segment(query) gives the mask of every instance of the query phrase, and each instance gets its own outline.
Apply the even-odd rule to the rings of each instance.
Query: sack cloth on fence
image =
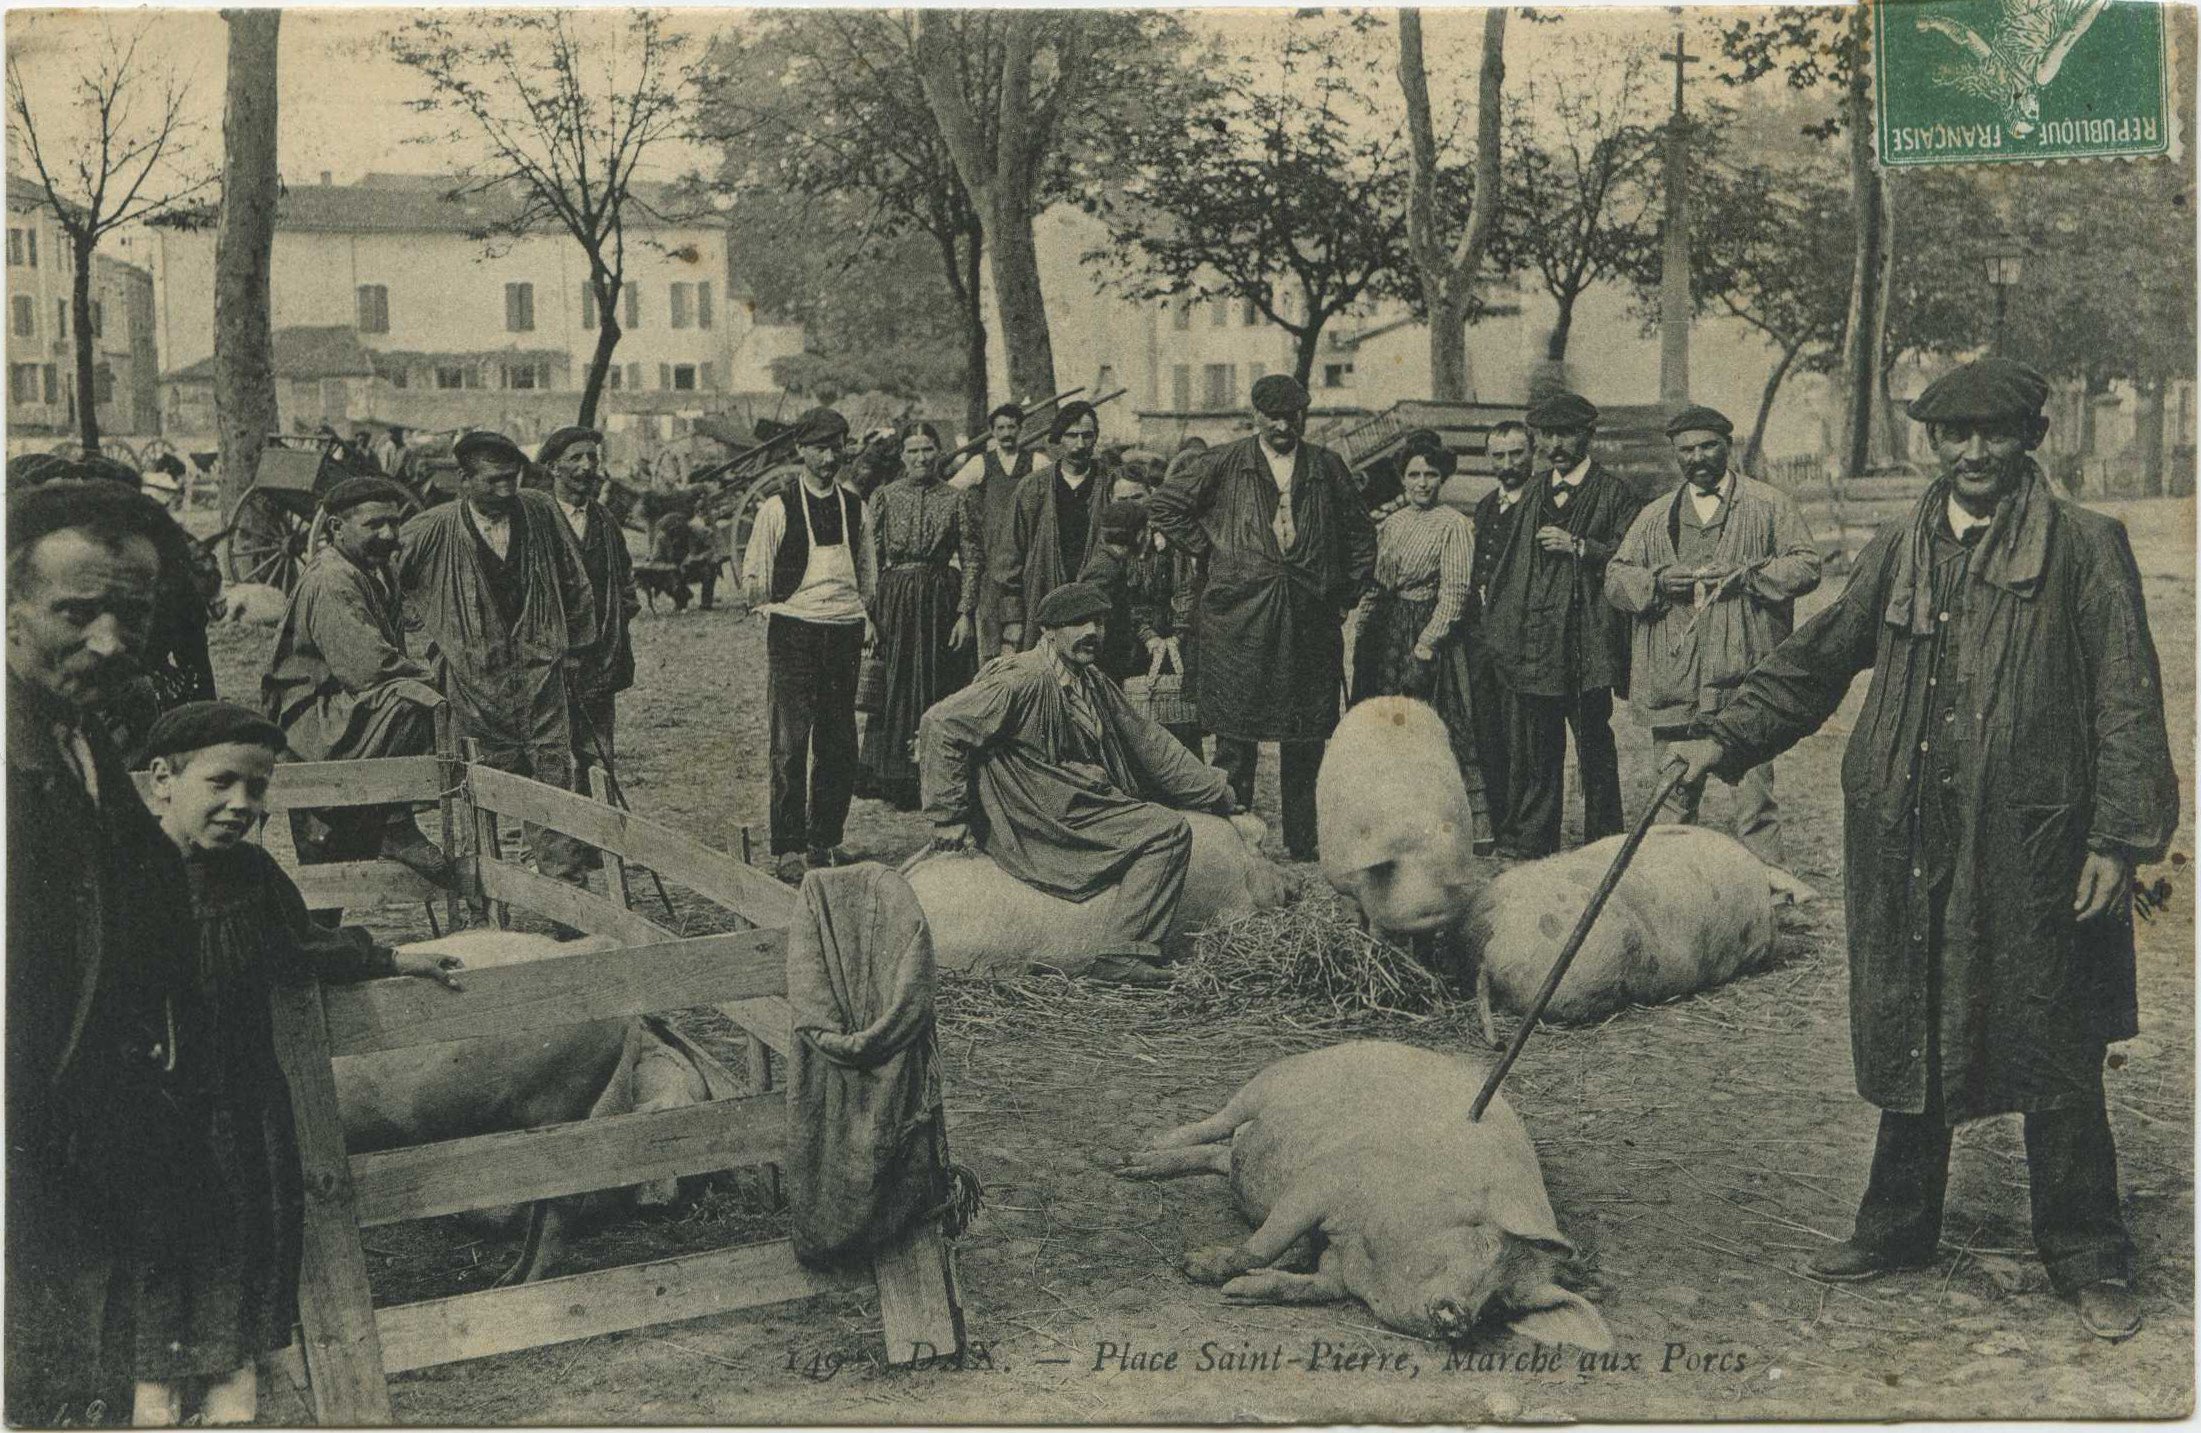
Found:
[[[920,1219],[946,1214],[951,1238],[977,1209],[977,1181],[948,1162],[933,1003],[934,963],[930,932],[914,892],[897,872],[874,863],[809,871],[800,891],[803,908],[788,933],[787,994],[792,1009],[786,1166],[794,1252],[812,1266],[861,1261]]]

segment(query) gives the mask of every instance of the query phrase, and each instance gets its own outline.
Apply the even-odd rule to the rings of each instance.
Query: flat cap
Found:
[[[387,503],[403,507],[412,501],[412,494],[397,483],[378,477],[362,475],[344,479],[330,488],[321,500],[321,506],[330,514],[340,514],[358,506],[369,503]]]
[[[1109,600],[1098,587],[1090,583],[1074,582],[1055,589],[1042,600],[1037,610],[1037,622],[1043,628],[1057,628],[1073,625],[1106,616],[1110,610]]]
[[[6,543],[9,554],[20,553],[45,537],[71,528],[82,528],[110,538],[144,536],[161,548],[164,564],[178,551],[183,532],[160,504],[133,487],[118,483],[57,478],[9,493],[6,510]]]
[[[1088,417],[1093,417],[1098,425],[1097,410],[1092,403],[1081,400],[1076,400],[1061,406],[1056,412],[1050,429],[1052,439],[1059,441],[1073,425]]]
[[[1147,527],[1147,516],[1144,507],[1140,503],[1130,500],[1115,500],[1107,503],[1101,514],[1101,526],[1104,533],[1118,535],[1135,535]]]
[[[1255,381],[1251,389],[1250,402],[1256,412],[1270,416],[1278,416],[1304,411],[1310,404],[1309,394],[1293,376],[1286,374],[1268,374]]]
[[[1991,357],[1970,363],[1936,380],[1908,405],[1909,416],[1916,421],[1931,423],[2038,418],[2048,397],[2049,384],[2041,374],[2026,365],[2004,358]]]
[[[147,756],[173,757],[217,745],[235,743],[263,746],[280,754],[288,749],[283,729],[259,713],[235,703],[216,700],[187,702],[160,715],[146,737],[145,752]]]
[[[1585,398],[1571,392],[1559,391],[1549,395],[1529,408],[1525,416],[1529,427],[1543,431],[1572,431],[1593,426],[1599,420],[1599,410]]]
[[[839,412],[831,408],[821,406],[811,408],[799,416],[792,426],[795,444],[806,447],[837,446],[844,442],[849,432],[849,423]]]
[[[1702,405],[1691,405],[1680,410],[1667,421],[1664,431],[1670,438],[1689,431],[1704,431],[1716,433],[1722,436],[1732,436],[1734,424],[1727,416],[1712,408]]]
[[[460,435],[453,443],[453,455],[461,464],[496,463],[524,468],[528,461],[525,453],[514,441],[502,433],[491,430],[472,430]]]
[[[553,464],[568,450],[579,443],[603,444],[602,431],[576,425],[567,425],[554,430],[542,442],[538,450],[536,461],[545,466]]]

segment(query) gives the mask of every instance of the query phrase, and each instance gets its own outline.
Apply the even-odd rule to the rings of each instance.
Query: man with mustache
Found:
[[[1550,477],[1533,483],[1524,509],[1507,529],[1488,577],[1484,634],[1512,703],[1506,807],[1495,823],[1498,855],[1533,860],[1559,850],[1564,804],[1564,769],[1568,733],[1573,733],[1583,797],[1585,844],[1623,830],[1617,751],[1611,727],[1612,697],[1628,689],[1625,623],[1603,598],[1604,568],[1642,505],[1628,485],[1591,457],[1599,410],[1579,395],[1560,391],[1537,402],[1526,415],[1536,443],[1535,467]]]
[[[1821,1280],[1863,1280],[1937,1260],[1954,1126],[1998,1114],[2023,1112],[2034,1238],[2050,1280],[2096,1337],[2122,1340],[2141,1326],[2102,1077],[2106,1045],[2138,1033],[2131,872],[2162,857],[2178,823],[2178,791],[2166,731],[2160,672],[2132,550],[2120,521],[2058,498],[2030,455],[2046,434],[2047,380],[2020,363],[1990,357],[1943,376],[1911,403],[1943,470],[1906,518],[1886,524],[1859,557],[1843,595],[1757,665],[1697,739],[1673,748],[1687,780],[1734,775],[1776,757],[1831,718],[1860,672],[1873,672],[1842,763],[1851,1039],[1858,1093],[1882,1110],[1870,1176],[1851,1239],[1813,1257],[1807,1271]]]
[[[1791,635],[1794,600],[1818,587],[1822,559],[1797,504],[1780,490],[1730,470],[1731,420],[1714,409],[1694,405],[1675,414],[1665,427],[1686,480],[1670,499],[1645,506],[1606,569],[1606,599],[1631,620],[1630,698],[1657,743],[1658,766],[1665,767],[1672,743],[1698,735],[1753,665]],[[1746,770],[1734,783],[1736,839],[1771,866],[1785,865],[1771,763]],[[1695,783],[1677,790],[1670,807],[1683,825],[1696,823],[1704,787]]]
[[[1096,408],[1090,403],[1076,400],[1059,408],[1051,433],[1061,452],[1058,464],[1033,470],[1017,486],[1004,562],[997,584],[1001,597],[1001,655],[1034,646],[1040,637],[1037,607],[1051,591],[1076,579],[1088,556],[1101,545],[1101,518],[1115,480],[1097,456],[1100,427]]]
[[[1514,718],[1510,699],[1483,631],[1487,583],[1530,477],[1530,438],[1526,424],[1508,419],[1492,426],[1486,438],[1486,451],[1498,484],[1479,500],[1471,516],[1474,537],[1468,606],[1461,622],[1473,698],[1471,714],[1485,800],[1494,824],[1508,808],[1509,746]],[[1493,843],[1477,838],[1476,854],[1489,855]]]
[[[977,651],[982,661],[1003,650],[1002,628],[1003,614],[999,574],[1007,568],[1011,555],[1016,496],[1023,482],[1034,470],[1050,465],[1048,455],[1018,445],[1026,414],[1020,404],[1009,402],[997,406],[988,417],[990,439],[980,453],[967,461],[948,481],[951,487],[975,492],[984,527],[982,544],[986,562],[976,609]]]
[[[334,485],[320,504],[330,520],[331,541],[307,564],[286,610],[261,681],[261,711],[281,728],[292,753],[301,761],[352,760],[427,754],[434,751],[434,711],[444,703],[429,668],[409,654],[392,568],[409,493],[394,483],[375,477],[353,477]],[[302,861],[316,863],[387,857],[439,883],[449,875],[445,854],[421,833],[408,806],[390,805],[290,811],[292,830]]]
[[[633,685],[635,672],[630,623],[640,606],[624,529],[598,499],[603,483],[601,460],[603,434],[593,429],[567,425],[546,436],[538,451],[538,464],[551,472],[555,502],[577,541],[595,604],[596,639],[579,659],[573,676],[574,790],[587,795],[592,789],[589,773],[597,764],[615,759],[616,696]],[[592,851],[585,855],[591,865],[599,864]]]
[[[528,462],[523,452],[500,432],[464,433],[453,446],[460,469],[460,498],[417,514],[402,527],[396,573],[408,630],[422,632],[437,683],[451,704],[457,736],[478,742],[480,761],[491,767],[570,789],[573,779],[572,691],[582,662],[600,635],[595,600],[575,537],[550,494],[518,486]],[[581,843],[562,833],[529,825],[526,835],[539,873],[577,885],[586,883],[586,862]]]
[[[1096,669],[1109,599],[1095,586],[1073,582],[1051,592],[1038,606],[1039,642],[1033,649],[988,663],[968,687],[929,708],[920,725],[919,756],[925,812],[933,824],[933,849],[951,851],[977,846],[1016,879],[1059,898],[1080,903],[1120,887],[1111,909],[1119,926],[1105,934],[1103,976],[1148,980],[1183,887],[1191,849],[1191,829],[1176,809],[1228,814],[1235,809],[1228,781],[1130,704],[1118,686]]]

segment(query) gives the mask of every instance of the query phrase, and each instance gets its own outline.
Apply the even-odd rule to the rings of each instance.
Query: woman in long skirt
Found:
[[[918,420],[906,426],[901,435],[903,476],[877,490],[870,500],[869,529],[877,556],[878,588],[874,613],[878,656],[885,669],[884,701],[867,725],[857,777],[857,793],[911,811],[919,804],[919,776],[913,746],[923,712],[935,702],[967,685],[975,666],[973,615],[984,563],[981,519],[968,493],[948,486],[940,473],[941,439],[932,424]],[[950,562],[959,557],[960,573]]]
[[[1400,465],[1404,504],[1384,518],[1378,529],[1376,589],[1369,599],[1354,651],[1353,702],[1381,695],[1407,695],[1429,702],[1443,719],[1475,810],[1482,812],[1480,766],[1476,761],[1466,660],[1459,625],[1468,603],[1473,529],[1465,515],[1438,502],[1438,494],[1455,467],[1454,457],[1431,436],[1410,440]]]

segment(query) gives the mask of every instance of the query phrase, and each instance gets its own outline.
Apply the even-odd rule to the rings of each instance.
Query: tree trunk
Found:
[[[1885,234],[1883,191],[1872,157],[1872,101],[1869,72],[1860,67],[1846,100],[1855,256],[1847,314],[1842,368],[1845,404],[1844,422],[1839,438],[1838,479],[1862,475],[1868,465],[1875,376],[1880,345],[1878,331]],[[1869,8],[1860,6],[1855,19],[1860,47],[1869,39]]]
[[[1314,320],[1303,330],[1290,330],[1294,337],[1295,378],[1304,389],[1313,394],[1312,370],[1316,359],[1323,322]]]
[[[623,275],[610,275],[607,271],[604,283],[598,283],[593,275],[590,283],[595,292],[599,321],[597,341],[589,363],[580,407],[576,422],[583,428],[596,428],[596,415],[612,363],[614,353],[623,333],[617,318],[617,305],[623,286]]]
[[[1048,396],[1058,390],[1053,355],[1030,212],[1030,188],[1021,185],[1012,197],[1006,186],[992,195],[986,218],[993,285],[1003,333],[1007,363],[1008,392]]]
[[[277,57],[280,9],[242,9],[223,12],[228,26],[226,95],[223,124],[223,196],[215,256],[216,398],[223,511],[228,515],[255,480],[260,453],[279,423],[272,350],[270,274],[278,176]]]
[[[81,238],[71,234],[70,243],[74,260],[71,300],[76,400],[79,441],[87,458],[100,453],[100,429],[96,409],[96,360],[91,308],[91,294],[95,268],[94,247],[97,239],[87,231]]]
[[[2135,381],[2137,403],[2136,414],[2135,455],[2138,461],[2142,497],[2161,497],[2165,489],[2164,428],[2166,380],[2159,374],[2143,372]]]
[[[974,220],[970,223],[966,243],[959,243],[952,231],[935,232],[947,278],[962,321],[965,353],[965,373],[963,384],[966,411],[965,434],[974,439],[987,432],[987,414],[989,410],[988,339],[984,321],[981,285],[982,275],[983,228]]]
[[[1784,346],[1780,362],[1769,376],[1763,388],[1755,420],[1742,457],[1742,468],[1745,473],[1762,480],[1764,476],[1763,452],[1765,435],[1776,398],[1788,372],[1803,346],[1799,344]]]
[[[1570,339],[1575,306],[1579,293],[1557,296],[1557,313],[1555,323],[1547,342],[1545,358],[1550,364],[1563,364]]]
[[[1400,11],[1400,80],[1408,114],[1412,184],[1408,216],[1409,244],[1421,286],[1428,322],[1432,397],[1447,401],[1466,401],[1470,392],[1465,336],[1466,316],[1499,206],[1486,200],[1499,190],[1505,7],[1485,10],[1482,58],[1479,76],[1476,170],[1472,206],[1459,245],[1447,253],[1436,211],[1437,150],[1428,91],[1419,11]]]

